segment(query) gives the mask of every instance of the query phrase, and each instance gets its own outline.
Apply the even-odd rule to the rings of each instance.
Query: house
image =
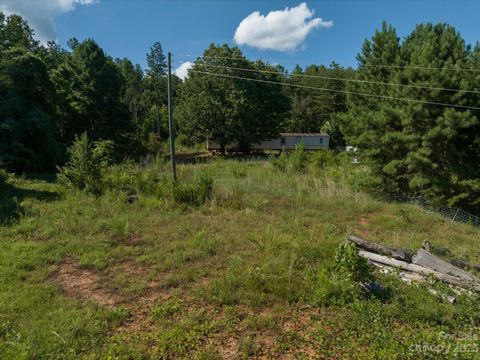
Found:
[[[284,150],[294,150],[298,144],[303,143],[305,150],[311,150],[328,149],[330,137],[326,134],[318,133],[280,133],[278,138],[267,140],[257,144],[251,144],[250,149],[255,150],[275,150],[279,151]],[[216,151],[221,149],[219,144],[218,144],[213,141],[207,141],[207,150],[212,151]],[[234,145],[226,145],[226,151],[235,151],[238,147]]]

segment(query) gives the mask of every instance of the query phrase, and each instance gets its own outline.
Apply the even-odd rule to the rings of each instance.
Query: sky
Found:
[[[186,75],[189,64],[212,43],[238,45],[246,56],[254,59],[261,58],[272,63],[284,65],[289,70],[298,63],[303,66],[312,63],[329,65],[333,60],[343,66],[356,66],[355,57],[366,38],[370,38],[384,21],[394,25],[400,38],[408,35],[419,22],[446,22],[454,26],[462,35],[468,43],[474,44],[480,40],[480,27],[478,21],[480,10],[480,0],[438,0],[377,0],[373,1],[353,0],[283,1],[253,0],[12,0],[0,0],[0,10],[8,14],[16,13],[28,20],[41,41],[55,40],[65,47],[69,38],[75,37],[79,39],[94,38],[111,57],[126,57],[146,68],[145,54],[155,41],[160,41],[165,52],[170,51],[173,55],[174,65],[179,76]]]

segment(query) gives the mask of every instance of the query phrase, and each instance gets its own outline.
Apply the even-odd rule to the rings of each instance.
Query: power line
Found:
[[[360,64],[356,67],[368,67],[393,68],[414,69],[442,71],[457,71],[476,72],[480,72],[480,69],[453,68],[439,67],[418,66],[410,65],[379,64],[378,65],[368,64]],[[311,64],[316,65],[317,60],[279,59],[268,60],[264,60],[260,59],[260,60],[272,63],[286,62],[300,64],[298,63]],[[245,57],[226,57],[204,56],[197,56],[197,58],[212,59],[242,60],[250,60]],[[188,54],[178,55],[184,57],[195,57],[194,55]]]
[[[317,90],[343,93],[351,95],[355,95],[379,98],[384,99],[411,102],[442,106],[475,110],[480,110],[480,107],[476,107],[464,105],[459,105],[425,100],[411,99],[405,98],[401,98],[390,96],[366,93],[357,92],[338,89],[332,89],[303,85],[285,83],[274,81],[241,77],[237,76],[214,73],[204,71],[192,70],[188,70],[191,72],[204,74],[227,78],[231,78],[235,79],[259,82],[293,87]]]
[[[380,64],[376,65],[370,64],[363,64],[359,66],[362,67],[360,66],[369,67],[375,67],[386,68],[390,67],[392,68],[413,69],[429,70],[448,71],[459,71],[476,72],[480,72],[480,69],[475,69],[455,68],[433,67],[420,66],[404,65],[388,65]]]
[[[425,89],[442,91],[459,92],[469,93],[480,94],[480,91],[474,90],[467,90],[451,88],[446,88],[432,87],[420,85],[408,84],[390,83],[367,80],[342,78],[325,76],[298,74],[291,73],[287,74],[281,72],[268,70],[250,69],[217,65],[201,64],[196,64],[202,66],[219,68],[226,69],[243,71],[252,72],[257,72],[290,76],[300,77],[307,78],[317,78],[321,79],[338,81],[353,82],[376,84],[390,86],[410,87],[411,88]]]

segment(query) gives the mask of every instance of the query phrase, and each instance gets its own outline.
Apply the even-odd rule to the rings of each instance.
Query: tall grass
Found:
[[[375,274],[375,278],[389,293],[371,296],[352,286],[364,272],[364,267],[348,249],[340,250],[346,235],[351,232],[388,245],[418,248],[424,239],[440,246],[447,246],[456,257],[479,263],[478,230],[464,225],[453,224],[411,206],[380,203],[361,192],[356,179],[367,170],[331,153],[308,154],[295,157],[296,165],[283,169],[268,161],[240,161],[220,159],[201,165],[178,165],[178,184],[171,183],[168,165],[159,158],[140,163],[127,163],[108,166],[102,172],[102,192],[97,195],[51,183],[15,178],[8,181],[11,193],[16,189],[17,205],[25,210],[16,220],[0,226],[0,358],[96,358],[100,355],[113,358],[157,358],[213,356],[230,339],[237,339],[239,344],[234,352],[256,354],[266,347],[257,337],[266,332],[273,340],[271,357],[300,355],[307,344],[326,356],[348,357],[352,352],[364,358],[422,358],[422,354],[408,352],[411,344],[437,340],[439,331],[455,333],[469,326],[480,326],[478,298],[460,295],[455,306],[430,293],[425,286],[407,286],[394,277]],[[125,302],[113,309],[106,309],[92,302],[64,296],[60,286],[50,281],[66,258],[78,267],[98,275],[98,288],[113,292]],[[135,335],[124,332],[125,318],[135,322]],[[143,270],[138,274],[124,270],[126,265]],[[136,202],[125,201],[130,195],[136,195]],[[63,193],[60,197],[46,196],[51,193]],[[205,348],[208,341],[215,349]],[[285,155],[287,165],[292,155]],[[138,296],[133,305],[128,301]]]

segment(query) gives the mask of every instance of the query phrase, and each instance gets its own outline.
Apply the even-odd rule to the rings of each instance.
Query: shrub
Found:
[[[282,172],[286,172],[290,171],[294,173],[300,173],[305,172],[308,167],[309,163],[309,154],[305,151],[304,144],[300,143],[293,152],[287,154],[284,150],[276,160],[275,157],[272,161],[272,165],[278,170]]]
[[[323,150],[321,151],[317,151],[312,154],[311,161],[315,168],[323,169],[328,167],[341,165],[343,160],[341,154],[337,154],[334,150]]]
[[[336,276],[328,271],[322,269],[317,276],[312,294],[312,299],[314,304],[327,306],[332,305],[344,305],[353,302],[361,297],[361,290],[359,286],[353,282]]]
[[[103,176],[103,180],[104,188],[111,190],[124,192],[128,195],[134,195],[138,194],[151,195],[163,197],[169,193],[170,186],[169,174],[163,171],[161,165],[149,166],[146,167],[134,164],[133,162],[128,161],[121,164],[110,166]]]
[[[366,259],[358,255],[358,251],[354,244],[351,243],[339,244],[333,266],[328,270],[323,270],[319,272],[316,279],[314,289],[312,294],[313,302],[319,305],[342,305],[353,302],[361,298],[364,292],[360,286],[373,280],[373,275],[370,267]]]
[[[304,172],[307,168],[309,163],[309,158],[308,154],[305,150],[304,144],[302,143],[301,143],[297,145],[295,149],[290,155],[289,161],[293,172],[298,173]]]
[[[288,168],[288,156],[286,152],[284,151],[282,151],[278,158],[272,158],[272,164],[274,168],[282,172],[287,172]]]
[[[371,269],[366,258],[359,256],[358,251],[354,243],[348,242],[339,245],[335,258],[335,262],[332,270],[342,279],[349,280],[356,282],[367,282],[372,280],[373,278]]]
[[[198,206],[204,203],[211,198],[213,187],[213,180],[210,176],[202,175],[196,179],[192,182],[188,183],[179,181],[179,182],[173,184],[172,191],[173,198],[175,202],[190,205]]]
[[[93,142],[88,138],[87,133],[83,133],[79,138],[78,136],[68,151],[68,155],[69,159],[66,165],[59,169],[59,181],[78,189],[93,193],[100,193],[102,189],[102,173],[109,163],[112,157],[113,151],[113,143],[110,141],[99,141]]]

